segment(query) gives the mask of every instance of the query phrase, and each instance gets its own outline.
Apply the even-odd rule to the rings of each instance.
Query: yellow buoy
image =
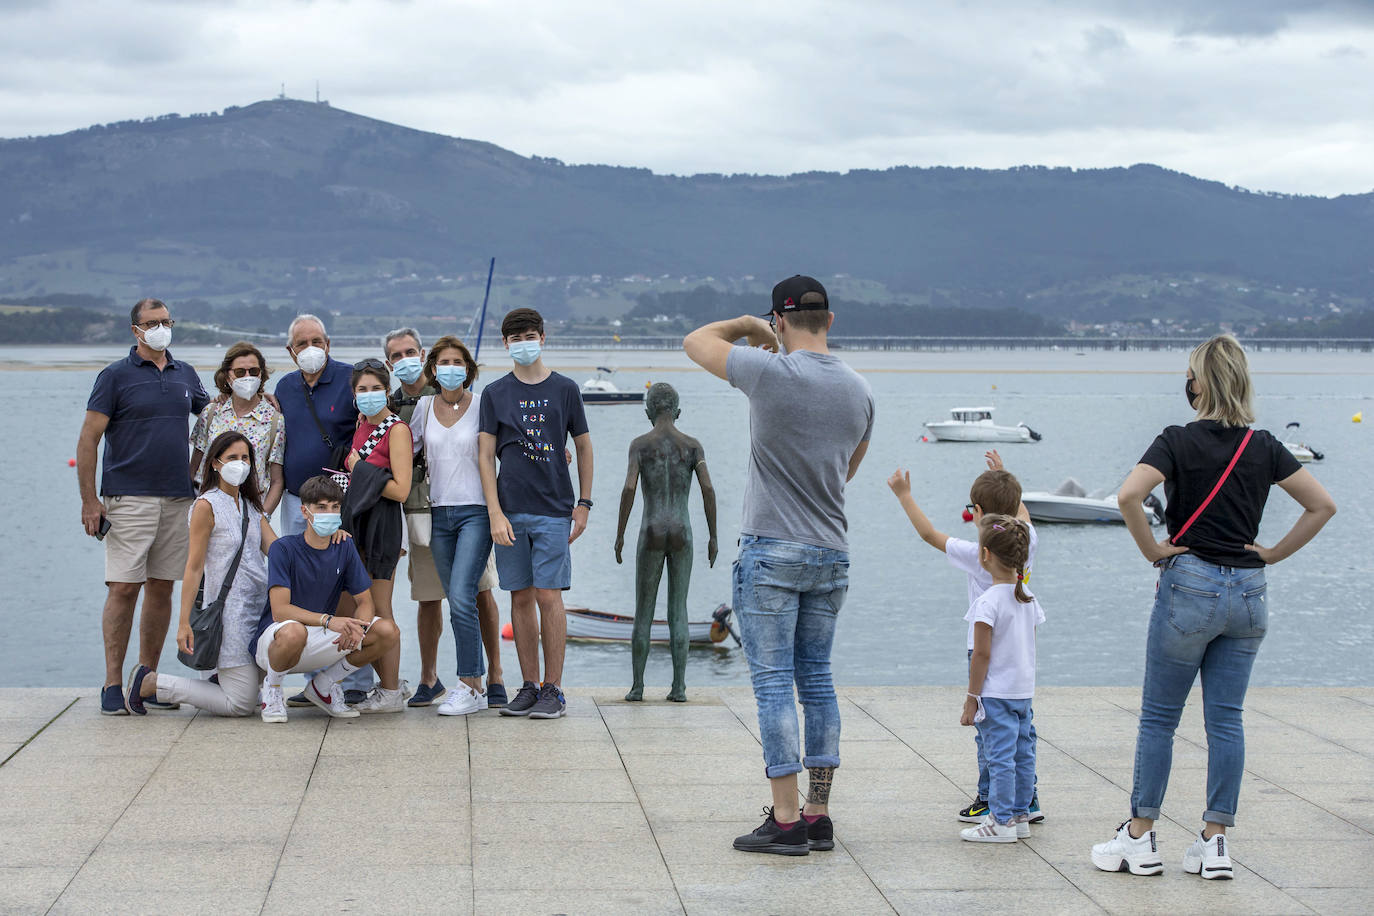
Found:
[[[1362,411],[1356,413],[1352,418],[1352,423],[1362,423],[1363,416]]]

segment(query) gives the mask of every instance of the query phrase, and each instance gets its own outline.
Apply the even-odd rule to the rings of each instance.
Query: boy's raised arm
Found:
[[[1005,470],[1004,462],[999,453],[995,448],[985,453],[985,457],[989,470]],[[1032,521],[1028,511],[1023,502],[1019,502],[1016,517],[1019,520],[1028,523]]]
[[[933,525],[911,496],[909,471],[898,469],[888,478],[888,484],[898,498],[910,521],[922,540],[939,550],[945,551],[949,536],[935,529]]]

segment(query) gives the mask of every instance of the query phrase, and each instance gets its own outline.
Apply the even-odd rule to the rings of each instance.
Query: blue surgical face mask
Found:
[[[322,537],[330,537],[341,527],[341,515],[337,513],[313,513],[311,520],[312,529]]]
[[[451,391],[462,387],[466,381],[467,375],[465,367],[460,365],[440,365],[435,368],[436,381],[443,389]]]
[[[423,363],[417,355],[413,357],[406,357],[396,361],[393,367],[393,372],[403,383],[412,384],[420,378],[423,370]]]
[[[375,415],[387,406],[388,394],[383,391],[368,391],[355,394],[355,402],[360,412],[365,416],[370,417]]]
[[[530,366],[540,358],[542,348],[539,341],[535,340],[513,341],[509,346],[509,351],[514,362],[522,366]]]

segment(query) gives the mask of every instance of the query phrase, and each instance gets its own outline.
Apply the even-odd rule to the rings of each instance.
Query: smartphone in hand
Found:
[[[111,529],[111,524],[107,516],[102,515],[97,533],[93,536],[98,540],[102,542]]]

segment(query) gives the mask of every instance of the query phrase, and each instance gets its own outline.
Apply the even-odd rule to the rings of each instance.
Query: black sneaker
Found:
[[[834,849],[833,828],[833,821],[826,815],[822,815],[814,821],[807,821],[807,836],[809,849],[813,851],[829,851]]]
[[[808,825],[800,817],[797,823],[785,830],[780,827],[774,817],[772,806],[763,808],[766,817],[765,822],[751,833],[736,838],[733,842],[734,849],[743,851],[795,856],[805,856],[809,854],[810,848],[808,842]]]
[[[110,685],[101,689],[101,714],[109,716],[126,716],[130,714],[125,701],[122,685]]]
[[[528,717],[532,719],[555,719],[564,715],[566,704],[565,698],[557,686],[551,683],[546,683],[540,688],[537,701],[529,710]]]
[[[525,681],[513,699],[504,707],[499,710],[499,714],[503,716],[522,717],[527,716],[539,697],[539,689],[533,682]]]
[[[294,708],[307,708],[313,705],[306,696],[303,690],[302,692],[290,697],[286,701],[286,706]]]
[[[978,797],[969,805],[965,808],[959,811],[957,816],[960,821],[970,823],[981,824],[988,813],[988,803],[986,799]]]
[[[355,705],[361,703],[367,698],[369,691],[358,689],[345,689],[344,694],[344,701],[346,705]]]

